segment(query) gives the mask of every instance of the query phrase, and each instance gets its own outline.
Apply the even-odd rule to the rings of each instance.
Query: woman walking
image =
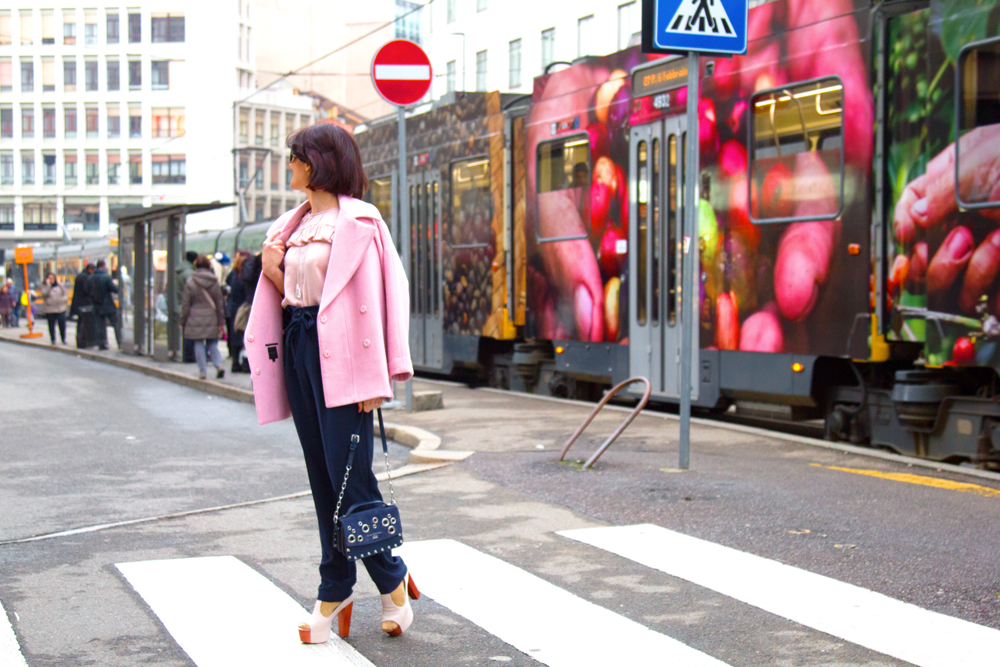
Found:
[[[320,644],[328,639],[335,617],[341,637],[349,633],[356,566],[335,548],[335,514],[353,435],[362,438],[343,494],[342,507],[382,500],[372,469],[374,439],[372,411],[393,396],[392,381],[405,381],[413,375],[408,345],[408,286],[401,262],[376,207],[359,200],[367,186],[357,143],[345,130],[327,123],[306,127],[290,137],[292,188],[305,191],[308,201],[281,216],[269,230],[262,252],[263,273],[258,283],[245,336],[259,423],[264,424],[293,416],[304,454],[319,526],[322,553],[319,590],[311,619],[299,626],[300,641]],[[420,596],[402,559],[384,552],[362,559],[382,598],[382,630],[394,637],[407,630],[414,616],[408,599]]]
[[[11,324],[12,315],[14,307],[14,302],[9,283],[5,283],[0,286],[0,324],[4,328],[10,328]]]
[[[216,378],[223,378],[225,374],[221,353],[218,349],[217,342],[225,332],[225,322],[222,291],[211,266],[210,258],[200,255],[194,262],[194,272],[184,285],[182,293],[182,305],[180,321],[184,332],[184,338],[194,340],[195,357],[199,370],[199,379],[207,379],[207,355],[216,369]]]
[[[56,344],[56,326],[58,325],[60,337],[62,344],[66,345],[66,313],[68,302],[68,294],[65,288],[53,273],[49,272],[46,276],[40,290],[44,301],[40,312],[46,316],[52,346]]]

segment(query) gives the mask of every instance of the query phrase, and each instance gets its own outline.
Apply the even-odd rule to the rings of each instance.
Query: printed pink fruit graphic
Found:
[[[702,153],[713,153],[718,146],[719,138],[717,124],[716,109],[714,101],[708,98],[704,98],[699,101],[698,107],[699,123],[699,140],[700,148]]]
[[[792,216],[795,205],[795,180],[793,172],[787,164],[780,162],[773,165],[767,173],[762,184],[761,203],[761,211],[764,218],[784,218]]]
[[[733,292],[719,294],[716,300],[716,325],[715,344],[719,350],[736,350],[739,345],[739,318],[737,300]]]
[[[969,338],[964,336],[957,339],[953,347],[952,354],[952,360],[957,364],[967,364],[972,363],[975,359],[975,346]]]
[[[784,348],[784,338],[779,318],[777,314],[777,306],[772,302],[756,313],[747,318],[744,322],[740,332],[739,349],[743,351],[766,352],[782,352]]]
[[[625,249],[626,237],[623,231],[615,225],[608,225],[599,247],[598,254],[599,265],[604,276],[609,277],[620,276],[628,252],[618,252]]]

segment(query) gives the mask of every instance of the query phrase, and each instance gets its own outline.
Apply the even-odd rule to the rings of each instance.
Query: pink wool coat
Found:
[[[400,259],[377,209],[370,204],[342,194],[316,323],[320,348],[321,373],[326,407],[335,407],[380,397],[391,399],[393,395],[391,381],[407,381],[413,373],[408,343],[409,307],[408,282]],[[284,380],[284,361],[281,295],[270,279],[262,275],[257,285],[245,334],[246,352],[250,365],[258,422],[264,424],[285,419],[291,416]],[[308,201],[282,215],[268,231],[267,238],[287,241],[309,209]]]

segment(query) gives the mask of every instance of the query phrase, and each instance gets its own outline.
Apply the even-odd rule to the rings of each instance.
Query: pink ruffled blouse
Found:
[[[315,214],[307,213],[288,240],[284,257],[284,278],[285,296],[282,302],[282,306],[306,307],[319,305],[330,257],[331,246],[339,209],[335,208]]]

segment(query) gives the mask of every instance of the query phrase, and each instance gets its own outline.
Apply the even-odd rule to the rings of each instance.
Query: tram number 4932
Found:
[[[663,93],[653,96],[652,105],[655,109],[663,109],[671,107],[671,93],[667,92],[668,93]]]

